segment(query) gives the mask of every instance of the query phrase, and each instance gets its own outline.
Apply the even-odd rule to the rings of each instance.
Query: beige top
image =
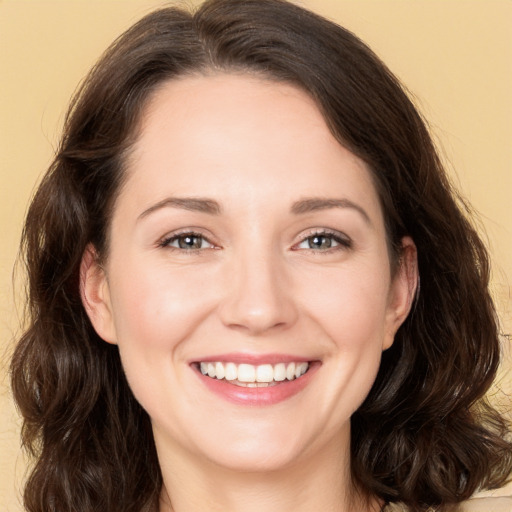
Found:
[[[461,503],[457,512],[512,512],[512,496],[503,496],[499,497],[488,497],[474,498],[463,503]],[[385,512],[409,512],[407,509],[399,504],[392,504],[385,508]]]

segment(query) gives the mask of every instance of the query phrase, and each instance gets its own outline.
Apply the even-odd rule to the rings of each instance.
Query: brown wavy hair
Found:
[[[190,74],[221,72],[249,73],[302,88],[315,100],[336,139],[369,165],[381,200],[390,246],[398,262],[401,237],[411,235],[417,247],[421,288],[413,310],[397,334],[394,345],[384,353],[377,379],[365,402],[352,418],[352,474],[357,487],[387,502],[403,502],[413,511],[446,510],[481,489],[502,486],[512,470],[512,449],[507,422],[483,399],[496,374],[500,356],[497,319],[488,290],[489,268],[487,252],[468,218],[468,208],[450,185],[425,124],[397,79],[364,43],[348,31],[298,6],[279,0],[211,0],[192,13],[171,6],[149,14],[116,40],[89,74],[71,104],[58,152],[31,203],[23,234],[22,247],[29,279],[28,296],[29,326],[18,343],[12,363],[12,389],[23,418],[23,442],[36,461],[25,486],[24,503],[28,512],[134,512],[157,510],[162,481],[149,418],[129,389],[116,347],[102,341],[91,326],[79,295],[79,265],[87,244],[92,243],[101,257],[108,257],[109,222],[123,179],[124,160],[137,134],[141,113],[152,94],[165,81]]]

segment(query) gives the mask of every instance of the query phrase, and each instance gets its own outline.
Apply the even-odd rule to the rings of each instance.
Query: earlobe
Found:
[[[392,345],[396,333],[409,314],[419,289],[419,276],[417,258],[417,250],[413,240],[409,237],[402,238],[402,248],[399,266],[394,276],[390,291],[390,297],[388,306],[387,323],[387,330],[383,346],[384,351]]]
[[[108,280],[105,271],[98,262],[97,252],[90,243],[86,248],[83,254],[80,267],[80,292],[82,303],[93,326],[98,335],[104,340],[109,343],[115,344],[117,342],[115,329],[112,312]]]

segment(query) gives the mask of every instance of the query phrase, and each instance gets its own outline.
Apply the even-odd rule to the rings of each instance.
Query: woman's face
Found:
[[[415,283],[405,265],[392,277],[382,211],[367,165],[335,141],[314,102],[302,90],[249,76],[217,75],[184,78],[164,84],[154,95],[143,117],[140,134],[127,163],[127,180],[117,200],[111,225],[110,250],[103,272],[87,252],[82,267],[84,303],[99,334],[110,343],[118,344],[124,370],[134,394],[150,416],[159,453],[180,454],[205,464],[212,462],[238,470],[269,470],[348,449],[349,419],[367,395],[376,375],[382,352],[391,345],[395,332],[407,314]],[[411,241],[404,240],[405,253],[414,251]]]

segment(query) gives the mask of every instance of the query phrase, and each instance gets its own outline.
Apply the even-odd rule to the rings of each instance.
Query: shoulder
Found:
[[[499,497],[480,497],[471,499],[460,504],[456,512],[512,512],[512,496],[501,496]],[[392,504],[385,508],[385,512],[408,512],[406,508],[399,504]]]
[[[463,503],[460,509],[460,512],[512,512],[512,496],[504,496],[500,497],[490,497],[474,498]]]

